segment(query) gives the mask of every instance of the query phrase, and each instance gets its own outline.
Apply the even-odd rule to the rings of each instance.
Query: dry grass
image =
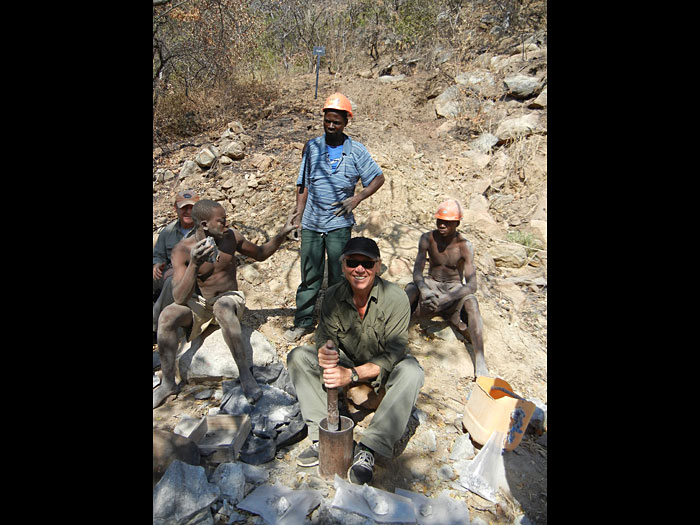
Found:
[[[248,79],[237,79],[217,88],[193,90],[187,93],[172,94],[167,97],[162,97],[154,107],[153,142],[154,149],[159,145],[183,139],[212,129],[221,127],[234,118],[244,123],[257,118],[259,112],[269,105],[279,95],[275,84]]]

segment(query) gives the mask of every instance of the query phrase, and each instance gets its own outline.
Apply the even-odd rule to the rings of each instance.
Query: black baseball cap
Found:
[[[344,247],[341,257],[352,254],[361,254],[376,260],[380,258],[380,251],[375,241],[371,239],[363,237],[356,237],[349,240]]]

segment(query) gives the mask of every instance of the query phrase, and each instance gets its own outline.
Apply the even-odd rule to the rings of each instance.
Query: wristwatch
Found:
[[[354,367],[352,368],[351,369],[352,374],[351,378],[352,382],[359,382],[359,376],[357,373],[356,369]]]

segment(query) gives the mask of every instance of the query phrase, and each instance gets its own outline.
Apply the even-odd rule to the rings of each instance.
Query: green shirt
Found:
[[[376,275],[364,319],[361,319],[353,302],[351,286],[346,279],[327,289],[321,306],[315,338],[317,349],[329,339],[351,359],[357,367],[370,361],[382,368],[379,379],[391,372],[395,364],[405,357],[408,351],[408,329],[410,318],[410,307],[408,297],[404,290],[396,284],[384,280]]]
[[[179,225],[179,219],[176,219],[163,228],[159,235],[153,250],[153,265],[165,262],[167,267],[171,265],[171,252],[175,245],[185,237],[188,237],[194,232],[195,228],[191,228],[186,236],[183,233]]]

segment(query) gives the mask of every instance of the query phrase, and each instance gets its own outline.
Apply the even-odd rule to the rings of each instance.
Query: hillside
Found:
[[[344,132],[365,144],[386,175],[386,184],[355,210],[357,225],[353,234],[374,237],[382,251],[383,277],[403,285],[410,280],[419,233],[433,228],[436,205],[448,197],[457,198],[468,210],[458,230],[474,244],[478,282],[477,296],[484,321],[485,355],[491,376],[504,378],[520,396],[547,404],[547,112],[546,99],[547,53],[545,44],[531,41],[503,55],[484,54],[466,66],[456,67],[450,61],[427,69],[419,59],[394,61],[393,66],[341,75],[320,71],[318,98],[314,99],[315,73],[280,79],[275,98],[226,117],[229,127],[220,127],[188,140],[153,148],[153,233],[176,217],[172,203],[176,192],[188,187],[224,205],[230,223],[254,243],[264,242],[281,227],[294,204],[294,186],[304,141],[323,133],[321,108],[326,96],[338,90],[352,99],[356,113]],[[461,417],[463,405],[473,385],[474,375],[470,345],[455,338],[438,317],[431,321],[410,326],[411,351],[425,368],[426,381],[416,407],[428,415],[396,465],[378,461],[374,485],[393,492],[395,486],[432,495],[450,486],[435,474],[460,431],[453,423]],[[292,324],[299,273],[299,241],[288,240],[269,260],[257,264],[240,256],[239,285],[248,298],[244,323],[261,332],[277,349],[281,362],[292,347],[281,336]],[[472,515],[494,523],[511,523],[523,511],[531,523],[547,523],[546,442],[528,434],[511,458],[518,482],[510,484],[520,508],[502,508],[467,492],[461,494]],[[185,390],[179,396],[154,411],[154,428],[173,429],[182,413],[201,417],[207,410]],[[293,458],[307,445],[306,439],[281,455],[291,487],[300,477]],[[437,450],[421,449],[423,431],[432,430],[437,437]],[[519,75],[533,84],[530,92],[513,78]],[[238,143],[237,160],[221,153],[232,149]]]

